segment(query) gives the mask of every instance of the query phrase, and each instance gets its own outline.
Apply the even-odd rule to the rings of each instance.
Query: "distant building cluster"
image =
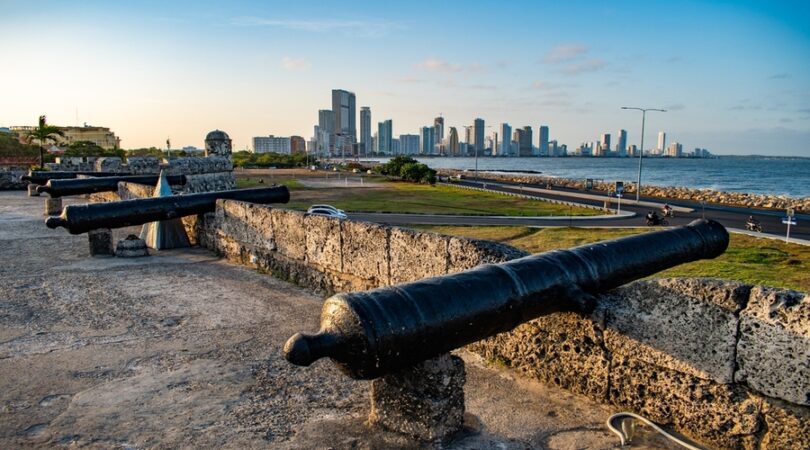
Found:
[[[55,147],[67,147],[76,142],[91,142],[106,150],[116,149],[120,149],[120,139],[108,128],[84,124],[84,126],[70,126],[58,127],[64,135],[63,137],[53,136],[58,139],[55,143]],[[12,126],[8,129],[23,141],[36,127],[31,126]]]
[[[440,115],[433,119],[433,123],[420,127],[415,134],[401,134],[395,137],[392,119],[381,120],[373,127],[371,107],[362,105],[359,112],[360,124],[359,134],[356,126],[357,110],[355,93],[346,90],[336,89],[331,92],[331,109],[321,109],[311,138],[305,143],[300,136],[284,137],[269,136],[253,138],[253,149],[255,153],[273,152],[289,154],[304,151],[323,157],[335,157],[352,158],[374,156],[395,156],[399,155],[460,157],[479,156],[524,157],[557,157],[574,156],[597,157],[629,157],[638,156],[641,150],[635,145],[628,144],[628,132],[620,129],[614,142],[610,133],[603,133],[598,140],[583,143],[570,152],[568,146],[551,138],[549,125],[540,125],[535,133],[532,126],[514,127],[507,123],[502,123],[493,129],[481,118],[476,118],[471,125],[461,127],[445,126],[445,118]],[[644,156],[685,157],[711,157],[711,153],[704,149],[697,149],[692,153],[684,153],[681,144],[675,142],[666,147],[666,133],[660,132],[658,138],[658,147],[644,151]],[[459,128],[463,128],[463,134],[459,135]]]

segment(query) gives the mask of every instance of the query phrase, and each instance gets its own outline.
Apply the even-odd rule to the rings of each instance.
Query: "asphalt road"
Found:
[[[520,226],[582,226],[605,227],[628,227],[645,226],[645,216],[652,207],[635,205],[635,198],[622,200],[622,211],[637,213],[635,217],[573,218],[553,218],[511,217],[414,214],[353,213],[348,215],[354,219],[397,225],[414,224],[447,225],[497,225]],[[670,225],[685,225],[693,220],[704,217],[715,220],[729,228],[745,229],[745,223],[749,215],[755,216],[760,222],[765,233],[778,236],[785,236],[786,226],[781,223],[785,212],[748,208],[742,208],[708,204],[704,207],[698,203],[672,199],[668,201],[669,205],[695,209],[693,212],[677,212],[675,218],[668,218]],[[460,180],[458,184],[473,187],[483,187],[486,183],[486,188],[491,190],[521,194],[529,194],[541,198],[586,204],[603,207],[604,200],[596,200],[576,198],[564,194],[581,194],[581,191],[554,187],[552,191],[528,192],[518,184],[480,178],[478,182],[470,180]],[[791,227],[791,238],[810,240],[810,215],[797,215],[797,225]],[[661,199],[641,197],[642,201],[652,202],[662,204]],[[605,197],[605,193],[597,191],[587,192]],[[522,185],[537,188],[542,186]]]

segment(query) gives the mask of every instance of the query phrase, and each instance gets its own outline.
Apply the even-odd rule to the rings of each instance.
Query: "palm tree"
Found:
[[[46,115],[39,116],[39,125],[30,132],[26,137],[26,141],[30,144],[35,140],[39,144],[40,156],[40,169],[44,168],[44,149],[48,142],[57,142],[59,137],[64,137],[64,133],[58,127],[46,124]]]

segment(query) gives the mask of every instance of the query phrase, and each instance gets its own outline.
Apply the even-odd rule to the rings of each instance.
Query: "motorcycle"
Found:
[[[746,222],[746,230],[751,231],[762,233],[764,231],[763,230],[760,223],[748,222]]]
[[[651,217],[648,215],[645,219],[647,227],[648,226],[669,226],[668,222],[665,218],[656,216]]]
[[[663,217],[668,217],[673,218],[675,217],[674,212],[675,211],[671,208],[662,208],[662,213]]]

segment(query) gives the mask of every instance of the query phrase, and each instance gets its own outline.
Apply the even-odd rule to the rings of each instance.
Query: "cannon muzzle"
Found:
[[[293,364],[307,366],[319,358],[330,357],[349,376],[359,379],[372,379],[499,333],[507,331],[526,321],[561,310],[587,311],[594,306],[595,295],[686,262],[717,257],[726,250],[730,238],[724,227],[715,221],[697,220],[685,226],[534,255],[498,264],[488,264],[466,271],[363,292],[338,294],[326,300],[322,309],[320,331],[313,335],[297,333],[286,342],[284,349],[286,359]]]
[[[290,195],[287,186],[275,186],[271,187],[231,190],[127,200],[116,202],[71,205],[64,207],[61,215],[57,217],[50,217],[45,221],[48,228],[64,227],[72,234],[79,234],[102,228],[118,228],[215,211],[216,199],[230,199],[262,204],[273,203],[288,203]]]
[[[37,193],[48,193],[52,198],[75,195],[91,194],[101,192],[112,192],[117,191],[119,182],[127,182],[151,185],[156,185],[160,177],[159,175],[137,175],[119,176],[110,176],[86,178],[62,179],[54,179],[48,180],[44,185],[36,186]],[[182,175],[166,176],[170,185],[181,185],[186,183],[186,177]]]

